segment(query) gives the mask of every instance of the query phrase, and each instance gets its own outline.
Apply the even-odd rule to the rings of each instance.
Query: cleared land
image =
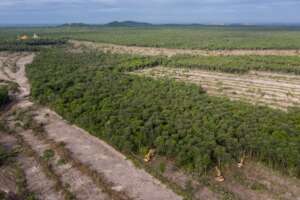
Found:
[[[43,152],[50,148],[52,143],[48,140],[43,140],[42,138],[52,139],[54,143],[60,144],[63,142],[67,152],[69,152],[73,159],[77,160],[77,165],[71,167],[69,163],[58,167],[56,163],[59,158],[57,155],[50,160],[47,165],[52,166],[51,170],[52,176],[56,185],[62,185],[61,191],[65,196],[70,193],[78,199],[154,199],[181,199],[181,198],[143,170],[137,168],[121,154],[108,145],[75,126],[69,124],[52,111],[42,108],[33,109],[33,104],[26,98],[30,93],[30,86],[25,75],[25,65],[32,61],[34,55],[26,53],[16,59],[17,72],[13,73],[11,65],[7,65],[5,69],[10,75],[8,79],[12,81],[16,81],[20,86],[20,92],[17,98],[18,102],[13,109],[17,113],[28,112],[35,115],[36,121],[32,118],[30,123],[39,123],[38,119],[42,119],[45,126],[45,135],[40,138],[34,136],[34,125],[33,131],[20,129],[18,130],[18,134],[24,141],[37,157],[43,157]],[[30,176],[30,174],[25,174],[29,184],[32,182],[33,186],[29,187],[43,199],[42,195],[47,195],[51,199],[51,191],[45,188],[50,186],[46,182],[52,180],[44,175]],[[91,174],[98,174],[102,179],[102,187],[97,189]],[[16,121],[20,124],[24,124],[24,117],[13,118],[10,117],[10,126],[14,127]],[[25,171],[29,170],[29,164],[34,164],[37,168],[40,163],[31,162],[25,159],[23,166]],[[35,178],[39,180],[43,179],[43,183],[35,187],[36,182]],[[86,170],[81,169],[86,165]],[[44,189],[49,192],[43,193]],[[99,196],[103,190],[104,194]],[[9,58],[15,58],[14,55]],[[32,109],[36,112],[32,113]],[[79,179],[80,181],[76,184]]]
[[[239,56],[249,55],[272,56],[300,56],[300,50],[215,50],[211,51],[205,50],[198,50],[178,49],[158,48],[148,47],[144,47],[126,46],[104,43],[97,43],[93,42],[83,41],[70,40],[70,44],[71,43],[75,49],[79,49],[83,47],[86,48],[90,48],[96,50],[101,50],[105,52],[119,53],[124,54],[133,54],[147,56],[167,56],[169,57],[177,55],[182,55],[205,56]]]
[[[237,75],[225,73],[221,73],[198,70],[176,68],[160,67],[154,67],[132,72],[136,74],[148,76],[156,78],[173,78],[180,81],[184,81],[194,83],[199,85],[206,90],[209,94],[219,96],[226,96],[233,100],[240,100],[252,103],[265,105],[286,110],[291,107],[300,105],[300,77],[296,76],[281,74],[258,72],[253,71],[249,74]]]

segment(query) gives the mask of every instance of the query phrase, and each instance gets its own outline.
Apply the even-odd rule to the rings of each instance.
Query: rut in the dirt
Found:
[[[26,188],[19,188],[18,190],[22,189],[23,190],[27,190],[34,193],[35,197],[39,199],[50,200],[63,200],[64,198],[61,192],[57,191],[55,183],[53,180],[49,179],[43,170],[41,165],[38,162],[33,156],[29,154],[24,152],[29,150],[25,150],[23,146],[23,151],[18,154],[18,156],[16,159],[17,164],[23,172],[25,176],[26,180]],[[1,133],[0,142],[2,145],[7,146],[14,148],[21,145],[16,137],[12,135],[9,135],[5,133]],[[15,194],[17,193],[17,189],[11,188],[7,188],[7,191],[11,192]],[[1,189],[6,190],[4,185],[4,187],[0,185]],[[16,184],[17,186],[16,180],[12,180]],[[6,173],[6,178],[9,178]]]
[[[50,145],[45,142],[40,140],[36,137],[32,131],[25,131],[20,134],[24,137],[24,139],[39,156],[47,160],[51,166],[57,176],[59,176],[63,184],[63,185],[67,185],[71,193],[79,200],[106,200],[110,199],[108,195],[104,193],[101,189],[96,186],[91,178],[83,174],[74,166],[70,163],[63,163],[66,162],[62,157],[61,158],[58,154]],[[53,155],[48,155],[53,153]]]
[[[131,199],[138,199],[150,200],[154,199],[169,200],[183,199],[156,179],[141,169],[136,168],[133,163],[113,148],[97,138],[92,136],[83,130],[66,122],[59,116],[50,110],[43,108],[39,108],[36,111],[36,120],[48,120],[45,127],[48,137],[58,143],[64,142],[65,146],[75,159],[79,161],[84,165],[104,176],[110,185],[111,189],[117,193],[123,193]],[[18,104],[14,107],[18,110],[26,108],[33,105],[33,103],[26,99],[30,93],[30,86],[25,74],[25,65],[31,63],[34,57],[34,54],[24,54],[21,58],[16,61],[17,70],[15,74],[10,68],[8,73],[9,75],[8,79],[19,84],[20,94],[17,96]],[[56,168],[54,172],[61,175],[61,181],[66,183],[71,182],[68,178],[72,179],[74,174],[79,173],[79,179],[84,180],[86,185],[91,184],[87,177],[82,175],[77,171],[76,171],[68,177],[64,177],[66,174],[63,169]],[[40,144],[41,141],[36,141],[32,138],[28,140],[30,136],[25,131],[23,136],[28,143],[37,142],[36,145],[32,143],[32,147],[41,148],[41,149],[32,148],[40,155],[43,145]],[[79,192],[81,188],[74,184],[70,186],[70,190],[79,196]],[[92,188],[94,193],[101,192],[96,188]],[[105,199],[107,195],[103,195],[101,199]],[[85,198],[84,193],[83,195],[81,199]]]

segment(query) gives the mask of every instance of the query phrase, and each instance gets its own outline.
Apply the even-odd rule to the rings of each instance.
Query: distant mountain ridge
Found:
[[[122,22],[117,21],[113,21],[113,22],[108,23],[103,26],[125,26],[130,27],[145,26],[153,26],[153,24],[144,22],[128,21],[120,21]]]
[[[300,24],[249,24],[238,23],[218,24],[202,24],[198,23],[182,24],[171,23],[161,24],[154,24],[145,22],[129,21],[115,21],[104,24],[96,24],[76,23],[67,23],[60,25],[56,26],[59,27],[161,27],[165,26],[172,27],[208,27],[213,26],[232,27],[300,27]]]

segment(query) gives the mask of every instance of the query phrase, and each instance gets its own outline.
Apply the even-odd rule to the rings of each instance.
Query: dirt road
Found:
[[[119,53],[124,54],[134,54],[148,56],[166,56],[171,57],[177,55],[212,56],[234,56],[253,55],[268,56],[266,55],[281,56],[300,56],[300,50],[215,50],[211,51],[207,50],[202,50],[180,49],[156,48],[152,47],[147,47],[127,46],[110,44],[84,41],[70,40],[69,42],[73,45],[74,51],[83,47],[88,48],[101,50],[105,52]]]
[[[18,96],[18,103],[13,109],[18,110],[35,108],[33,113],[37,122],[43,122],[46,133],[48,138],[59,144],[63,142],[67,151],[69,151],[73,158],[80,162],[81,166],[87,166],[88,170],[92,171],[103,176],[104,182],[111,188],[98,188],[98,193],[96,188],[94,188],[94,192],[89,191],[91,187],[83,187],[83,185],[87,185],[95,187],[99,187],[92,184],[93,178],[86,175],[90,173],[83,174],[83,170],[78,169],[72,173],[72,176],[68,175],[61,168],[53,167],[54,174],[60,178],[63,184],[68,184],[70,188],[67,188],[79,199],[120,199],[169,200],[183,199],[156,179],[141,169],[136,168],[126,157],[104,142],[75,126],[70,124],[64,120],[54,112],[46,108],[41,107],[37,107],[31,102],[27,98],[30,93],[30,86],[25,74],[25,65],[31,63],[35,54],[25,54],[16,61],[17,70],[15,74],[8,65],[5,70],[9,73],[9,80],[18,83],[20,87],[20,93]],[[51,145],[48,141],[42,141],[38,138],[33,137],[33,132],[23,131],[19,131],[20,136],[27,142],[34,152],[41,157],[46,147]],[[76,181],[81,180],[81,192],[78,192],[78,186],[72,184],[72,179],[76,184]],[[109,198],[104,197],[108,191],[119,195],[108,194]],[[102,192],[105,195],[94,195]],[[81,194],[88,194],[88,197]],[[27,178],[32,179],[29,176]]]

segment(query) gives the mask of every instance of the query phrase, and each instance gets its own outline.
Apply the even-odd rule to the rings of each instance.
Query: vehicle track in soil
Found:
[[[40,164],[33,156],[23,152],[19,154],[17,158],[16,157],[17,164],[24,173],[25,177],[26,177],[27,187],[26,189],[35,194],[38,199],[49,200],[64,200],[63,194],[59,191],[56,190],[55,182],[47,177]],[[1,133],[0,142],[3,145],[13,148],[18,145],[20,145],[17,138],[13,135],[9,135],[5,133]],[[10,188],[10,192],[16,193],[17,189]],[[17,180],[11,180],[14,182]]]
[[[126,158],[126,157],[104,142],[74,125],[71,125],[54,112],[46,108],[38,107],[36,114],[36,120],[43,120],[46,114],[48,123],[45,124],[45,128],[47,132],[47,136],[57,142],[57,143],[64,142],[66,148],[71,152],[74,157],[84,165],[88,166],[92,170],[104,175],[105,179],[115,193],[122,193],[130,199],[139,199],[150,200],[154,199],[161,200],[177,200],[183,199],[155,178],[141,169],[136,168],[133,163]],[[35,104],[27,99],[30,94],[30,85],[26,77],[25,70],[25,65],[31,63],[34,58],[34,54],[25,53],[16,60],[17,70],[15,74],[12,70],[9,70],[9,80],[14,81],[19,84],[20,93],[17,98],[18,103],[14,107],[16,110],[27,109]],[[57,169],[57,172],[54,168],[55,173],[60,174],[61,182],[67,181],[68,177],[64,179],[64,173]],[[40,155],[39,149],[37,149],[35,144],[32,144],[33,150]],[[26,134],[24,139],[30,144],[35,140],[26,140],[26,137],[30,138],[30,135]],[[71,184],[71,189],[76,195],[76,186]],[[88,177],[82,177],[78,171],[76,171],[77,175],[81,176],[80,179],[85,179]],[[119,200],[124,198],[115,198]],[[98,199],[105,199],[103,198],[95,198]],[[90,180],[86,181],[90,183]]]

